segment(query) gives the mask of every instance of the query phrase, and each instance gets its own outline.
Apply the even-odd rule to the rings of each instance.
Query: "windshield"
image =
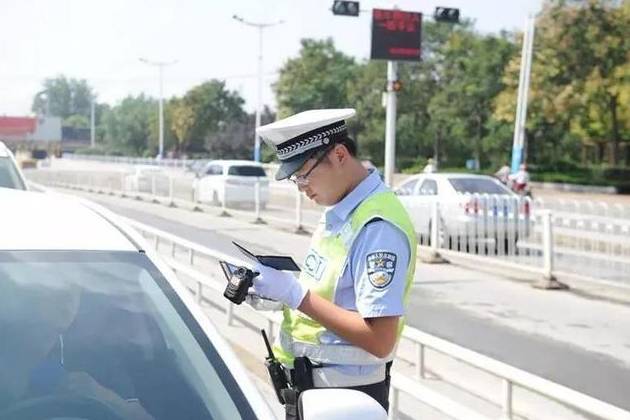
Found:
[[[217,352],[174,291],[145,255],[136,252],[6,251],[0,254],[0,419],[106,419],[129,420],[214,419],[255,418],[251,408]]]
[[[21,189],[22,190],[26,189],[24,184],[21,179],[13,162],[9,157],[4,157],[0,156],[0,187],[5,188]]]
[[[494,194],[505,195],[510,194],[509,190],[503,187],[492,180],[479,178],[449,178],[449,181],[455,190],[459,193],[466,194]]]
[[[228,175],[244,176],[255,177],[265,177],[266,175],[263,168],[256,166],[231,166],[228,171]]]

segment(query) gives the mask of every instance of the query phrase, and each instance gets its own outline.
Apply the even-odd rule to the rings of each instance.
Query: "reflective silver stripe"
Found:
[[[385,365],[381,365],[379,368],[367,375],[351,375],[345,374],[333,367],[322,367],[313,369],[313,384],[316,388],[339,387],[350,387],[373,384],[385,381],[386,369]]]
[[[383,365],[387,362],[393,360],[396,348],[386,358],[379,358],[364,350],[355,346],[349,345],[318,344],[314,345],[293,340],[292,337],[281,329],[279,337],[282,348],[296,357],[305,356],[315,362],[345,365]]]

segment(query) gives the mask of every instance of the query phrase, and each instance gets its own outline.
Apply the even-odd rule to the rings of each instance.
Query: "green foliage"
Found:
[[[602,156],[605,143],[613,144],[608,160],[613,166],[618,160],[619,143],[630,141],[630,38],[627,31],[630,26],[630,1],[596,0],[547,0],[537,21],[528,110],[527,132],[534,161],[565,159],[579,159],[580,147],[598,147]],[[512,121],[515,107],[520,55],[515,55],[506,69],[504,79],[507,87],[498,97],[495,103],[495,115],[499,120]]]
[[[151,115],[157,109],[157,105],[156,101],[142,94],[136,97],[130,96],[123,99],[121,103],[113,107],[110,111],[106,113],[103,123],[106,131],[105,140],[110,149],[120,150],[135,156],[141,156],[149,146],[149,139],[151,135]]]
[[[353,79],[355,74],[355,64],[354,59],[336,50],[331,39],[320,41],[309,39],[301,40],[302,47],[298,57],[288,60],[280,70],[280,77],[273,87],[278,105],[278,117],[284,117],[299,112],[316,108],[340,108],[347,107],[347,88],[349,81]]]
[[[217,80],[210,80],[192,88],[179,100],[174,102],[172,126],[178,140],[179,149],[190,151],[199,151],[212,149],[215,145],[211,138],[221,132],[228,125],[232,123],[242,123],[247,116],[243,109],[244,99],[237,93],[226,89],[225,82]],[[253,139],[253,129],[251,135]]]
[[[90,120],[86,117],[82,115],[78,115],[77,114],[67,117],[69,118],[64,119],[63,124],[65,126],[76,128],[89,128],[90,126]]]
[[[90,114],[91,102],[94,97],[91,87],[87,84],[86,80],[69,79],[62,75],[52,78],[44,80],[42,90],[35,95],[32,105],[32,111],[39,114],[57,116],[65,119],[73,115],[79,115],[89,118]]]

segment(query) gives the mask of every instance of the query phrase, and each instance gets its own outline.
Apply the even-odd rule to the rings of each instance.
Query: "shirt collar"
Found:
[[[372,168],[368,170],[368,176],[361,181],[357,186],[340,201],[326,211],[326,225],[336,225],[346,221],[352,211],[366,198],[382,184],[378,171]]]

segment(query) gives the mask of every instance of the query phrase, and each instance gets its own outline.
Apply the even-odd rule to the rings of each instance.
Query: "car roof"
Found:
[[[103,216],[80,200],[59,194],[34,192],[0,188],[0,200],[2,210],[0,214],[0,250],[93,250],[138,251],[137,245]]]
[[[208,164],[220,164],[229,166],[232,165],[240,165],[257,166],[262,167],[262,164],[258,162],[254,161],[246,160],[213,160],[208,162]]]
[[[474,174],[470,173],[461,173],[457,172],[449,173],[445,173],[439,172],[441,173],[422,173],[414,175],[416,177],[430,177],[438,179],[449,178],[467,178],[488,179],[494,179],[487,175]]]

